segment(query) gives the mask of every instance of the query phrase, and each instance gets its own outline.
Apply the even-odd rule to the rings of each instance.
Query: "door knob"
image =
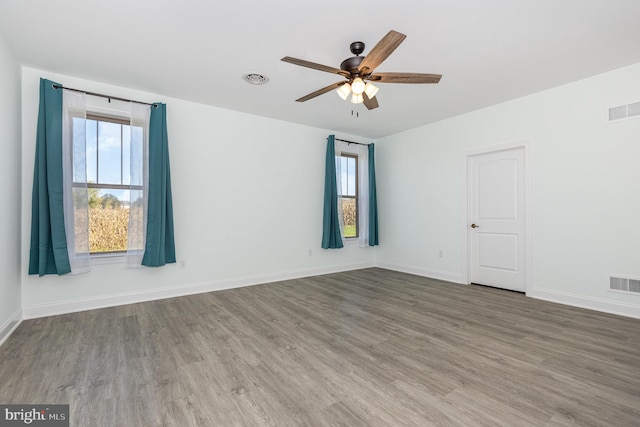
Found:
[[[472,225],[471,223],[471,228],[475,228],[473,229],[478,228],[480,227],[474,223]]]

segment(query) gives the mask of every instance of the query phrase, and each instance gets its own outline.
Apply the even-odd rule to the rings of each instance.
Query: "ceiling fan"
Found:
[[[297,65],[343,76],[347,80],[335,83],[311,93],[296,100],[298,102],[304,102],[335,89],[345,101],[351,94],[351,103],[363,103],[370,110],[379,107],[378,100],[374,97],[379,89],[371,82],[388,83],[407,83],[411,84],[438,83],[443,76],[436,74],[385,72],[374,73],[374,69],[380,65],[405,39],[407,35],[391,30],[370,51],[366,56],[359,56],[365,50],[365,43],[357,41],[350,44],[350,49],[354,56],[343,61],[340,65],[340,69],[287,56],[280,60]]]

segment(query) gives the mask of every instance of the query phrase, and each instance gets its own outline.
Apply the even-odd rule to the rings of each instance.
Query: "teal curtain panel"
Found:
[[[369,246],[375,246],[379,244],[378,239],[378,223],[377,200],[375,172],[374,145],[373,143],[368,145],[368,156],[369,190]]]
[[[323,220],[323,225],[322,248],[329,249],[342,248],[343,244],[340,229],[338,206],[338,198],[336,174],[335,139],[335,135],[330,135],[328,138],[326,154],[325,173],[324,201]]]
[[[174,236],[173,213],[168,142],[166,112],[166,104],[158,103],[151,107],[149,130],[149,161],[147,229],[144,254],[142,260],[142,266],[157,267],[176,262]]]
[[[67,247],[64,217],[63,188],[62,130],[63,91],[52,86],[57,83],[44,79],[40,79],[40,95],[36,142],[36,148],[32,200],[32,213],[29,270],[29,274],[37,274],[41,276],[49,274],[66,274],[71,272]]]

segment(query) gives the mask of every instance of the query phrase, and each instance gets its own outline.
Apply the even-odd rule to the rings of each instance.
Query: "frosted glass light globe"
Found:
[[[365,85],[364,81],[360,78],[358,77],[352,82],[351,87],[352,92],[357,95],[361,95],[364,91],[365,89]]]

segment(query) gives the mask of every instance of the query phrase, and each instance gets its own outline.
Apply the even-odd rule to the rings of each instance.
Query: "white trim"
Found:
[[[630,291],[611,289],[607,288],[607,290],[605,291],[609,292],[627,295],[628,296],[629,295],[633,296],[640,297],[640,293],[632,291]]]
[[[419,267],[383,262],[376,263],[376,267],[421,276],[441,280],[458,284],[468,284],[463,280],[463,276],[447,272],[426,269]]]
[[[463,231],[461,235],[462,248],[461,255],[461,283],[470,284],[470,252],[471,248],[470,241],[469,225],[470,208],[468,203],[469,197],[469,163],[472,156],[520,148],[524,149],[525,175],[525,254],[525,292],[527,296],[533,288],[533,252],[532,181],[532,138],[526,139],[498,145],[483,147],[465,151],[461,159],[461,167],[464,172],[461,188],[461,227]]]
[[[460,173],[461,180],[460,191],[460,205],[461,209],[460,220],[460,228],[465,231],[460,233],[460,271],[462,284],[470,284],[469,275],[469,264],[470,260],[469,251],[469,237],[468,233],[469,219],[468,195],[469,187],[469,157],[474,154],[468,151],[467,151],[461,156]]]
[[[222,290],[263,284],[281,281],[366,268],[375,267],[374,263],[354,263],[315,269],[290,271],[286,272],[217,280],[209,282],[194,283],[142,291],[116,294],[97,297],[70,300],[48,304],[40,304],[23,307],[23,319],[30,319],[70,313],[103,308],[143,302]]]
[[[563,292],[535,287],[527,291],[526,296],[532,298],[601,312],[628,317],[640,319],[640,304],[623,303],[594,297],[589,297]],[[377,267],[446,281],[458,284],[468,284],[462,277],[454,274],[424,269],[417,267],[381,262],[377,262]]]
[[[0,328],[0,345],[6,341],[23,320],[130,304],[215,291],[271,283],[280,281],[375,267],[426,277],[458,284],[468,284],[464,276],[453,273],[426,269],[420,267],[384,262],[375,263],[358,263],[337,265],[325,268],[293,271],[219,280],[168,287],[145,291],[125,293],[89,298],[72,300],[51,304],[42,304],[27,306],[13,314]],[[535,287],[527,291],[527,296],[538,299],[592,310],[640,319],[640,305],[618,302]]]
[[[125,251],[124,253],[112,254],[94,254],[90,255],[90,262],[91,266],[102,265],[125,264],[127,255]]]
[[[579,295],[536,287],[527,293],[527,296],[537,299],[588,309],[596,311],[640,319],[640,304],[623,303],[599,298]]]
[[[533,179],[532,168],[533,148],[532,139],[524,141],[525,159],[525,248],[526,252],[525,257],[526,266],[525,275],[525,296],[529,289],[534,289],[533,272],[533,221],[533,196],[532,185]]]
[[[348,238],[343,238],[343,246],[354,246],[367,247],[365,246],[361,246],[359,241],[359,237],[350,237]]]
[[[23,310],[19,309],[13,315],[9,317],[5,323],[0,326],[0,346],[6,341],[22,322],[23,318]]]

